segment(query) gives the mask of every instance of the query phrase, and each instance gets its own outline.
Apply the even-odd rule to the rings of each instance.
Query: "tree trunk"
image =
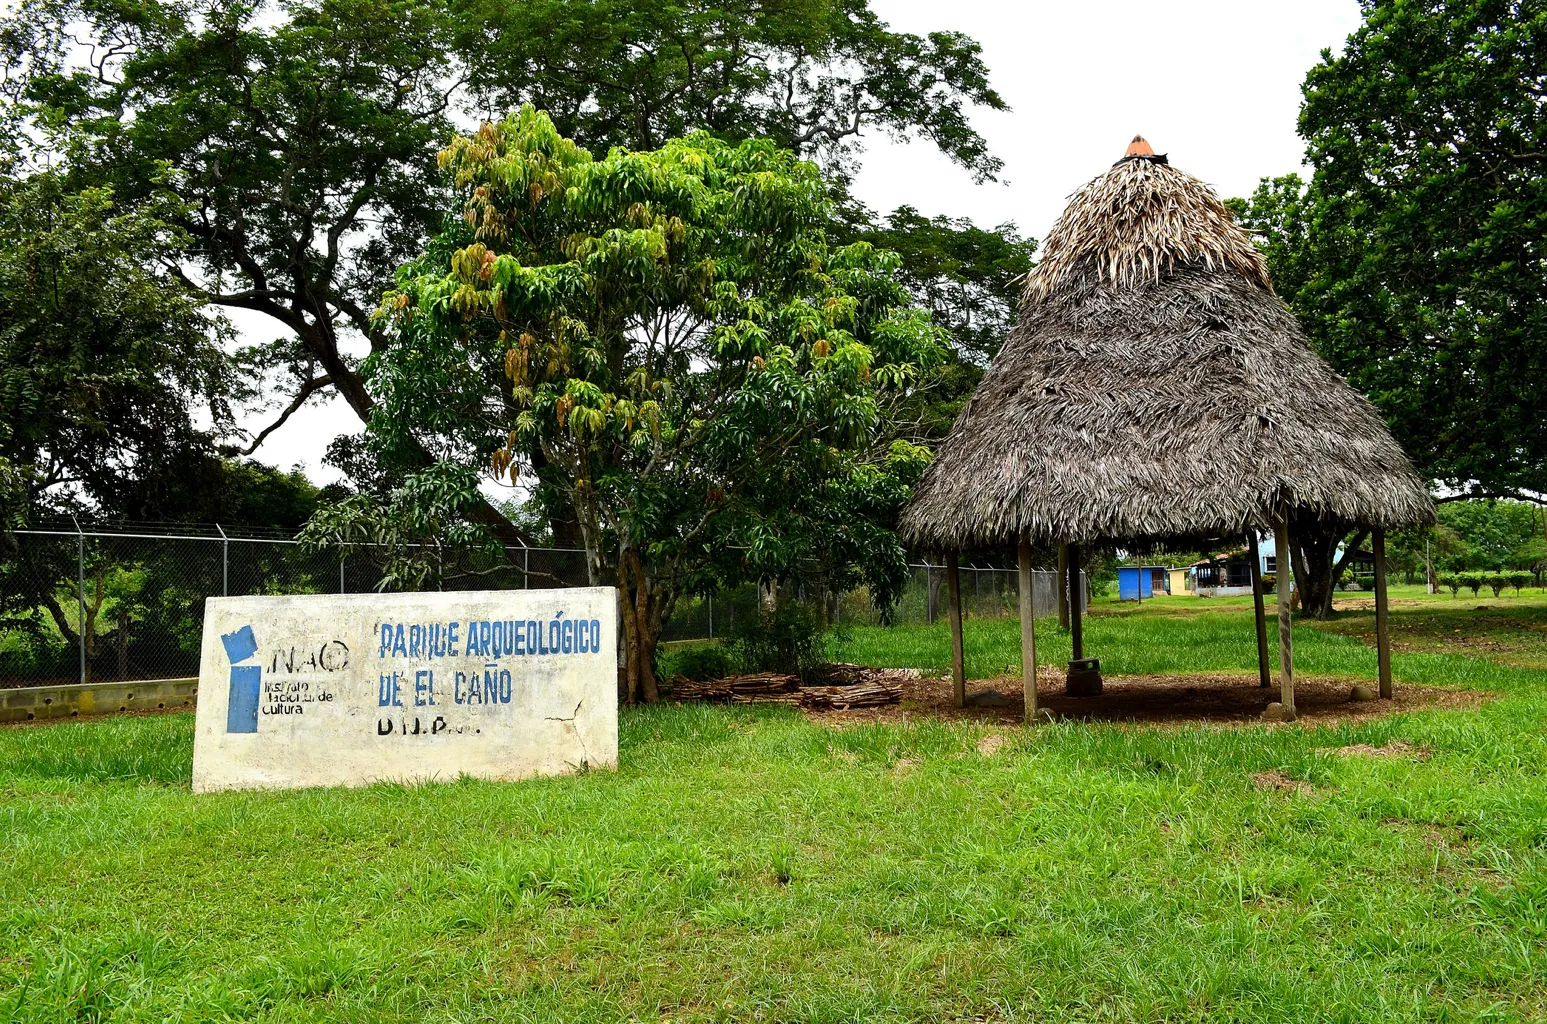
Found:
[[[671,603],[655,581],[650,580],[636,551],[628,548],[620,559],[619,575],[620,609],[623,621],[626,650],[625,670],[627,701],[631,704],[638,702],[653,703],[659,700],[659,689],[654,667],[654,661],[665,613]]]
[[[1347,537],[1342,531],[1312,522],[1295,522],[1291,544],[1292,566],[1301,614],[1320,620],[1331,618],[1335,613],[1333,602],[1337,582],[1353,557],[1367,537],[1367,531],[1359,531],[1347,542],[1342,559],[1336,558],[1338,544]]]

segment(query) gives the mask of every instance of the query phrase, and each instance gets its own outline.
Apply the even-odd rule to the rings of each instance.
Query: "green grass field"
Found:
[[[506,785],[481,782],[193,797],[189,790],[192,717],[165,715],[0,731],[0,1020],[47,1021],[1418,1021],[1539,1020],[1547,1006],[1547,599],[1445,597],[1398,606],[1396,680],[1488,689],[1501,697],[1473,711],[1434,711],[1335,728],[1090,725],[993,726],[1005,743],[993,752],[987,725],[930,723],[829,729],[785,708],[655,707],[624,714],[620,770]],[[1239,604],[1179,598],[1097,610],[1086,636],[1110,672],[1250,669],[1256,664],[1250,619]],[[1374,676],[1366,615],[1352,613],[1326,627],[1297,628],[1302,673]],[[856,631],[847,655],[870,663],[944,668],[943,628]],[[979,677],[1017,669],[1014,623],[969,622],[969,672]],[[1336,747],[1412,743],[1421,756],[1338,756]],[[1259,789],[1252,775],[1271,771],[1301,787]],[[1068,645],[1043,623],[1044,658]]]

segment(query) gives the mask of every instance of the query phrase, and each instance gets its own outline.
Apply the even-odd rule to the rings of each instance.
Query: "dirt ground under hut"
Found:
[[[1279,699],[1278,687],[1260,688],[1255,674],[1213,673],[1179,675],[1107,676],[1100,697],[1079,699],[1065,695],[1063,671],[1053,665],[1039,670],[1038,705],[1060,719],[1167,724],[1243,724],[1257,722],[1268,704]],[[916,721],[925,719],[972,720],[1002,724],[1020,723],[1025,716],[1020,676],[1006,676],[985,680],[968,680],[968,708],[956,708],[949,676],[891,679],[903,692],[900,704],[867,708],[807,711],[811,720],[833,724]],[[1397,683],[1392,700],[1355,701],[1350,696],[1354,684],[1372,686],[1371,680],[1351,678],[1296,678],[1296,709],[1299,722],[1319,725],[1369,720],[1422,709],[1478,707],[1494,697],[1490,693]]]

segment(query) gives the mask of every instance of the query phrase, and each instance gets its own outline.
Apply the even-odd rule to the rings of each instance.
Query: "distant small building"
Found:
[[[1119,566],[1118,573],[1119,601],[1126,601],[1150,598],[1157,592],[1164,594],[1166,590],[1166,568],[1157,566]]]
[[[1248,595],[1252,594],[1252,579],[1250,557],[1245,549],[1220,554],[1198,562],[1192,567],[1194,580],[1194,592],[1201,597],[1215,597]]]
[[[1192,590],[1191,571],[1188,567],[1172,567],[1167,570],[1167,580],[1168,592],[1173,595],[1182,595]]]

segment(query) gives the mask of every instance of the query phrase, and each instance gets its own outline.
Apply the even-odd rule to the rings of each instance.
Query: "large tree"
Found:
[[[433,450],[443,459],[384,500],[365,494],[323,511],[308,530],[316,540],[386,540],[406,557],[432,554],[474,495],[475,471],[485,465],[561,496],[580,524],[593,583],[615,582],[621,592],[629,695],[654,700],[653,658],[662,623],[681,594],[745,580],[810,581],[834,591],[864,582],[885,601],[902,584],[906,563],[890,526],[927,454],[888,433],[888,405],[906,400],[921,368],[941,358],[943,335],[896,278],[898,257],[866,243],[829,247],[830,202],[817,168],[764,140],[730,144],[700,133],[644,153],[617,150],[601,161],[557,132],[549,117],[530,108],[453,143],[441,156],[454,181],[462,215],[405,270],[383,306],[394,341],[368,364],[381,404],[369,430],[383,460],[401,462],[417,450]]]
[[[183,211],[175,198],[165,193],[124,211],[105,188],[74,190],[55,172],[26,173],[12,165],[0,179],[0,516],[0,622],[42,638],[50,634],[38,616],[42,607],[59,635],[74,643],[82,626],[73,602],[60,602],[60,582],[76,578],[75,548],[20,542],[13,530],[51,515],[113,515],[139,519],[182,516],[197,479],[219,464],[212,431],[227,419],[228,367],[215,341],[219,328],[195,295],[159,270],[166,256],[181,247],[175,222]],[[110,574],[105,565],[98,579],[100,599]]]
[[[987,83],[977,44],[953,32],[920,36],[890,31],[861,0],[770,0],[736,3],[663,3],[641,0],[300,0],[282,4],[204,0],[22,0],[0,27],[7,97],[30,118],[34,142],[67,125],[83,140],[67,154],[76,174],[113,185],[121,203],[135,202],[162,165],[189,212],[180,224],[195,244],[184,265],[192,285],[214,303],[263,313],[285,332],[281,339],[246,354],[282,397],[276,425],[314,395],[336,390],[364,421],[376,405],[355,355],[387,346],[392,336],[368,316],[396,269],[437,231],[447,196],[432,164],[457,114],[506,111],[525,99],[555,110],[561,128],[596,158],[616,144],[649,149],[663,139],[703,127],[733,141],[759,135],[840,168],[852,167],[860,131],[925,137],[980,178],[994,175],[1000,165],[966,119],[970,106],[1004,107]],[[463,511],[512,543],[528,535],[485,501]]]
[[[1032,267],[1037,240],[1022,237],[1013,221],[991,229],[979,228],[966,218],[926,217],[910,206],[902,206],[877,221],[864,210],[853,229],[852,237],[898,253],[902,261],[901,276],[920,304],[929,309],[935,321],[950,333],[960,357],[983,368],[990,361],[1012,329],[1018,315],[1023,279]]]
[[[1314,259],[1288,293],[1324,355],[1373,397],[1424,473],[1453,486],[1491,491],[1547,491],[1547,220],[1547,6],[1520,0],[1364,0],[1364,22],[1335,57],[1328,52],[1307,77],[1300,126],[1316,174],[1304,202],[1307,240]]]
[[[1315,172],[1309,182],[1294,175],[1263,181],[1250,200],[1233,201],[1237,214],[1264,246],[1276,286],[1301,319],[1317,351],[1376,403],[1422,474],[1458,496],[1547,491],[1547,231],[1547,13],[1540,5],[1487,0],[1456,3],[1365,0],[1363,24],[1336,56],[1329,51],[1307,77],[1300,125]],[[1336,537],[1313,528],[1301,530],[1296,563],[1312,614],[1330,614]],[[1366,535],[1348,537],[1350,552]]]
[[[167,256],[181,248],[176,223],[184,210],[170,194],[123,211],[106,188],[71,189],[58,173],[0,175],[0,457],[7,459],[29,515],[95,510],[140,517],[164,513],[180,502],[189,466],[213,455],[213,432],[228,420],[229,370],[217,343],[222,326],[187,289],[160,270]]]
[[[472,67],[471,87],[491,114],[532,102],[549,113],[560,130],[600,157],[613,145],[651,150],[670,138],[701,129],[731,140],[765,137],[800,154],[818,159],[830,175],[852,170],[863,132],[882,132],[900,140],[923,138],[981,180],[993,177],[1002,166],[968,119],[971,105],[1007,109],[988,81],[977,42],[958,32],[938,31],[922,36],[892,31],[870,8],[870,0],[525,0],[470,0],[466,22],[476,28],[464,46]]]

